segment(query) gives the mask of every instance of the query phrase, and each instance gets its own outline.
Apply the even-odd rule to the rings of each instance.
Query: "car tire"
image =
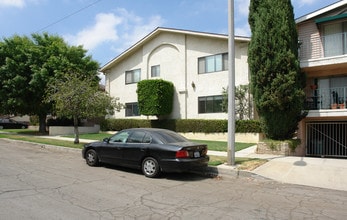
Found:
[[[99,163],[99,159],[97,154],[95,150],[91,149],[87,151],[85,155],[85,159],[87,164],[90,166],[97,166]]]
[[[148,157],[144,159],[142,163],[142,171],[145,176],[151,178],[158,177],[160,174],[160,167],[156,159],[152,157]]]

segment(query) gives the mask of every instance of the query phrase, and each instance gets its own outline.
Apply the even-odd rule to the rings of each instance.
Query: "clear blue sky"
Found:
[[[103,65],[118,55],[123,51],[159,26],[165,27],[224,34],[228,33],[228,0],[0,0],[0,38],[10,37],[16,34],[29,36],[36,32],[40,33],[45,32],[61,36],[71,45],[82,45],[94,59]],[[248,12],[249,0],[234,0],[235,8],[235,34],[241,36],[250,36],[248,21]],[[291,0],[294,7],[295,18],[299,17],[339,1],[337,0]]]

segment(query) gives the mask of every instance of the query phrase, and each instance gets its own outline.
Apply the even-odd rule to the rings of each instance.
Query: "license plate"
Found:
[[[194,156],[195,158],[200,157],[200,152],[199,151],[195,151],[194,154]]]

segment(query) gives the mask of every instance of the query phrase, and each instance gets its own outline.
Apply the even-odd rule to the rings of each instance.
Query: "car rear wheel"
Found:
[[[153,178],[159,176],[160,174],[160,167],[156,159],[152,157],[148,157],[144,159],[142,163],[142,170],[143,174],[147,177]]]
[[[85,156],[86,162],[89,166],[97,166],[99,162],[98,156],[95,150],[91,149],[87,151],[86,154],[86,158]]]

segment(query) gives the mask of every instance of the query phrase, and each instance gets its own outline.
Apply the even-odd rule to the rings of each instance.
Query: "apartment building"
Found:
[[[302,141],[302,146],[297,149],[297,154],[309,156],[334,157],[347,157],[347,1],[343,0],[299,18],[296,20],[300,46],[299,50],[301,69],[307,76],[307,85],[305,89],[306,95],[306,107],[308,114],[306,118],[300,123],[299,130],[299,137]]]
[[[101,72],[105,73],[105,89],[111,96],[119,99],[119,102],[125,105],[125,109],[115,113],[112,117],[117,118],[133,118],[140,119],[147,118],[147,116],[140,115],[137,100],[137,82],[146,79],[161,79],[172,82],[175,88],[173,111],[169,117],[173,119],[228,119],[227,115],[221,108],[223,88],[227,88],[228,84],[228,35],[164,28],[159,27],[101,68]],[[248,37],[235,37],[235,60],[236,66],[235,71],[236,85],[245,85],[249,84],[249,74],[247,58],[248,44],[250,40]]]

